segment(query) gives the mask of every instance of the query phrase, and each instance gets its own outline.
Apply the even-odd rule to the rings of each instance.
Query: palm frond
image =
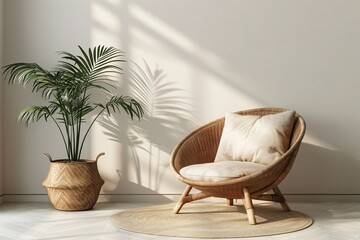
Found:
[[[13,85],[16,81],[20,84],[24,86],[31,82],[37,83],[38,82],[47,82],[52,79],[54,78],[53,74],[50,72],[44,69],[37,64],[35,63],[15,63],[4,66],[3,74],[5,74],[5,78],[8,78],[8,83]]]
[[[143,116],[144,112],[141,105],[134,99],[130,97],[126,96],[112,96],[108,102],[105,105],[101,104],[95,104],[98,106],[102,108],[107,111],[107,112],[110,116],[112,112],[120,111],[122,109],[130,116],[132,120],[133,120],[135,116],[139,119]]]
[[[98,85],[100,81],[98,80],[105,80],[109,79],[114,74],[122,74],[122,68],[117,65],[117,63],[126,61],[123,58],[125,53],[118,49],[113,47],[109,47],[99,46],[93,49],[89,49],[87,53],[84,49],[79,46],[82,55],[75,55],[71,53],[64,51],[59,52],[63,59],[57,69],[61,71],[66,71],[78,76],[85,84],[92,84],[92,86]]]
[[[29,123],[32,122],[38,121],[43,118],[44,118],[46,122],[51,114],[52,115],[54,113],[54,109],[51,110],[49,107],[45,106],[31,106],[29,107],[24,109],[19,115],[17,120],[20,122],[24,122],[27,127]]]

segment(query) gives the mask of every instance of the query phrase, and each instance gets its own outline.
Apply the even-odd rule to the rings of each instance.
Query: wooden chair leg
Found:
[[[243,188],[243,193],[244,197],[243,200],[245,208],[247,213],[248,219],[250,225],[255,225],[256,223],[254,207],[252,203],[251,196],[249,192],[248,188],[244,187],[246,188]]]
[[[282,207],[283,211],[288,212],[286,211],[290,211],[290,209],[285,199],[280,190],[278,186],[276,186],[273,190],[276,195],[278,195],[282,197],[282,201],[280,203]]]
[[[177,214],[178,214],[182,207],[186,202],[184,200],[185,197],[188,196],[192,188],[192,186],[187,185],[179,200],[175,206],[173,210],[174,213]]]
[[[208,193],[201,192],[194,194],[189,194],[192,188],[193,187],[188,185],[185,189],[177,204],[176,205],[173,210],[174,213],[177,214],[179,213],[184,204],[194,201],[202,199],[209,197],[213,196],[212,195]]]
[[[233,201],[234,203],[233,199],[227,199],[227,205],[232,206],[233,206]]]

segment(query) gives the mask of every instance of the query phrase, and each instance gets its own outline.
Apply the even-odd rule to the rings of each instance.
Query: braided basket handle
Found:
[[[44,153],[42,154],[48,158],[50,162],[54,162],[50,154],[48,153]]]
[[[98,154],[95,160],[97,162],[100,157],[106,154],[103,152],[102,152]]]

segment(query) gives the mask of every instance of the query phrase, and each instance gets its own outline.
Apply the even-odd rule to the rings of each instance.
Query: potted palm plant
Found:
[[[18,115],[18,121],[24,122],[27,127],[30,122],[42,120],[54,122],[60,133],[67,155],[66,159],[53,160],[49,154],[44,154],[50,161],[48,174],[42,184],[47,191],[50,201],[57,210],[85,210],[93,208],[97,200],[101,187],[104,183],[99,174],[97,166],[97,159],[105,153],[99,154],[95,160],[85,160],[81,158],[84,143],[94,123],[99,120],[101,115],[106,113],[110,115],[123,110],[132,119],[136,118],[140,119],[143,115],[143,110],[139,102],[128,96],[116,96],[109,90],[115,86],[115,79],[123,72],[118,63],[124,62],[124,54],[119,48],[98,46],[86,51],[79,46],[80,56],[64,51],[59,52],[61,59],[52,70],[47,70],[35,63],[15,63],[4,66],[4,74],[9,84],[19,83],[25,86],[32,85],[32,92],[41,94],[47,105],[40,106],[32,106],[25,109]],[[95,101],[93,95],[98,91],[105,93],[109,97],[103,102]]]

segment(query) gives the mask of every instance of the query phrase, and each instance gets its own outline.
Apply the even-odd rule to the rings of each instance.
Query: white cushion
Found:
[[[261,116],[253,115],[242,115],[231,113],[227,113],[225,117],[225,122],[223,131],[216,156],[215,162],[222,161],[239,161],[259,163],[269,165],[284,154],[288,149],[294,122],[295,111],[286,111],[280,113]]]
[[[180,174],[184,177],[192,180],[203,181],[222,181],[242,177],[258,171],[260,171],[266,168],[266,166],[262,164],[248,162],[232,161],[219,161],[221,162],[206,163],[200,164],[196,164],[185,167],[180,170]]]

